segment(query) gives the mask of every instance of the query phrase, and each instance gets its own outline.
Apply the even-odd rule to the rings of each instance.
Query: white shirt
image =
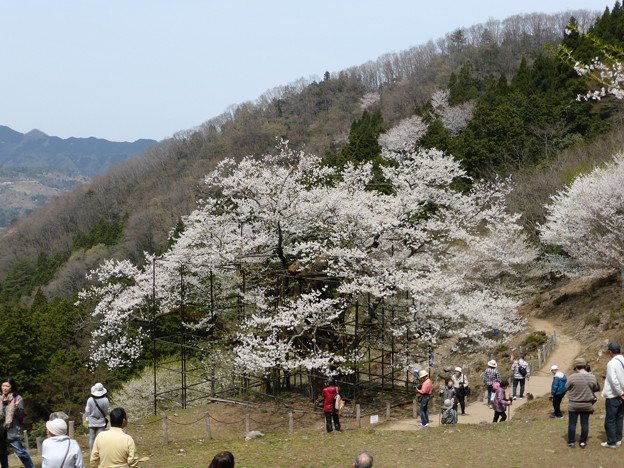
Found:
[[[602,396],[605,398],[615,398],[624,395],[624,356],[620,355],[616,355],[609,361],[607,365],[605,381]]]
[[[84,468],[85,467],[81,450],[77,442],[65,435],[60,436],[56,436],[45,439],[42,444],[42,457],[43,459],[42,468]],[[61,467],[61,463],[65,457],[65,461]]]

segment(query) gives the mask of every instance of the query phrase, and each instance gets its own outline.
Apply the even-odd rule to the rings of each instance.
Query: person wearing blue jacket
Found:
[[[551,387],[551,392],[550,399],[552,400],[553,408],[554,412],[551,414],[551,418],[563,418],[560,406],[561,406],[561,402],[566,392],[566,385],[567,379],[564,373],[560,371],[557,365],[552,365],[550,370],[554,377]]]

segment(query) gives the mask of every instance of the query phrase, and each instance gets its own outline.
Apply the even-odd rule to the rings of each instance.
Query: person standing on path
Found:
[[[496,389],[494,397],[492,401],[492,406],[494,410],[494,415],[493,422],[495,423],[499,422],[500,417],[500,422],[504,422],[507,418],[506,411],[507,407],[511,405],[511,401],[507,399],[506,395],[506,391],[509,385],[508,381],[504,380],[500,382],[500,386]]]
[[[339,419],[339,415],[335,407],[335,399],[338,394],[338,388],[335,384],[334,378],[329,377],[325,383],[325,387],[322,392],[324,403],[323,409],[326,421],[326,429],[327,433],[332,432],[332,420],[336,431],[341,431],[341,428]]]
[[[578,358],[574,360],[574,368],[575,372],[568,378],[565,386],[568,396],[568,411],[569,415],[568,434],[568,447],[575,448],[575,437],[577,422],[580,417],[581,424],[581,433],[579,443],[579,447],[586,448],[589,432],[589,417],[593,410],[593,405],[595,401],[595,397],[594,392],[599,391],[599,386],[594,375],[590,374],[586,371],[586,361],[582,358]]]
[[[6,431],[8,444],[20,459],[25,468],[35,468],[30,456],[27,451],[23,446],[20,439],[20,433],[24,415],[24,403],[22,398],[18,393],[17,384],[14,379],[10,377],[5,377],[1,385],[2,401],[2,414],[4,418],[3,424]]]
[[[420,370],[419,377],[422,383],[417,386],[416,391],[421,395],[420,408],[419,406],[421,423],[417,426],[420,428],[429,427],[428,404],[432,394],[432,383],[429,377],[428,371],[424,370]]]
[[[551,392],[550,399],[552,400],[553,408],[553,412],[551,417],[556,418],[564,418],[560,408],[562,400],[566,392],[565,386],[567,381],[567,378],[564,373],[560,371],[557,365],[552,365],[550,370],[553,375],[553,381],[551,387]]]
[[[452,379],[448,379],[447,385],[441,387],[439,393],[441,397],[441,406],[446,400],[450,400],[453,404],[453,407],[456,411],[457,407],[457,402],[456,391],[454,387]]]
[[[108,423],[106,416],[110,411],[110,405],[109,400],[106,395],[107,394],[107,390],[102,383],[96,383],[91,389],[91,394],[87,401],[85,409],[85,415],[88,419],[89,434],[88,439],[89,450],[92,451],[95,438],[101,432],[105,430]]]
[[[530,379],[530,368],[528,363],[524,359],[524,354],[519,354],[517,359],[513,363],[511,369],[513,373],[513,383],[512,392],[514,401],[518,397],[522,400],[524,398],[525,382]],[[520,390],[519,397],[517,394],[517,387],[520,383]]]
[[[607,440],[600,445],[607,448],[615,448],[621,444],[624,419],[624,358],[621,354],[621,348],[619,344],[615,342],[611,342],[608,346],[608,352],[612,359],[607,363],[606,374],[602,395],[605,399],[606,411],[604,426],[607,438]]]
[[[501,380],[500,375],[497,369],[497,363],[495,360],[491,360],[487,363],[488,367],[484,373],[483,382],[487,389],[487,406],[492,408],[491,396],[492,396],[493,389],[492,385],[496,382],[500,382]]]
[[[457,400],[461,409],[461,414],[465,416],[465,399],[469,394],[469,385],[468,380],[465,376],[463,372],[461,367],[456,367],[452,376],[451,377],[456,393]],[[457,406],[454,407],[457,409]]]

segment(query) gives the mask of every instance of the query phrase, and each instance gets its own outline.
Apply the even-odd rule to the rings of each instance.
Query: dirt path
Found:
[[[552,378],[550,371],[550,366],[555,363],[567,374],[571,367],[574,359],[581,351],[581,344],[572,338],[565,335],[549,321],[535,318],[530,318],[528,327],[533,331],[545,331],[549,336],[553,331],[557,331],[557,344],[546,363],[541,369],[533,370],[530,378],[525,387],[525,396],[528,391],[535,396],[546,395],[550,393]],[[466,416],[459,416],[459,424],[473,424],[485,421],[491,422],[494,412],[483,402],[476,401],[466,406]],[[378,428],[380,430],[418,430],[419,419],[410,418],[404,420],[388,422]],[[516,409],[527,401],[526,399],[518,400],[513,403],[511,410],[511,418],[513,418]],[[438,426],[439,415],[431,415],[430,426]]]

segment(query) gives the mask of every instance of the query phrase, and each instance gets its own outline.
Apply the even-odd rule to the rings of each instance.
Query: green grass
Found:
[[[284,429],[261,427],[252,421],[252,429],[259,429],[267,435],[251,441],[243,441],[244,415],[249,410],[241,408],[230,408],[218,417],[235,423],[227,425],[212,424],[213,440],[206,440],[204,421],[186,425],[169,423],[171,443],[162,446],[162,428],[158,418],[143,426],[131,425],[129,432],[135,437],[140,455],[152,457],[142,467],[206,467],[216,452],[228,450],[235,454],[237,468],[283,467],[351,467],[356,454],[366,450],[374,455],[376,468],[426,466],[445,467],[502,466],[506,468],[579,467],[621,467],[624,449],[606,450],[599,445],[604,439],[603,421],[604,409],[602,399],[597,404],[597,414],[590,417],[590,436],[588,449],[570,449],[566,447],[567,418],[559,420],[547,418],[551,408],[548,399],[538,399],[521,407],[511,421],[501,424],[459,425],[448,428],[432,428],[411,432],[383,431],[383,425],[356,429],[354,419],[344,419],[345,432],[328,434],[324,433],[322,416],[311,416],[298,420],[295,434],[287,434],[287,419],[278,413],[256,412],[251,415],[252,420],[281,425]],[[203,415],[203,408],[178,412],[179,423],[194,422]]]

